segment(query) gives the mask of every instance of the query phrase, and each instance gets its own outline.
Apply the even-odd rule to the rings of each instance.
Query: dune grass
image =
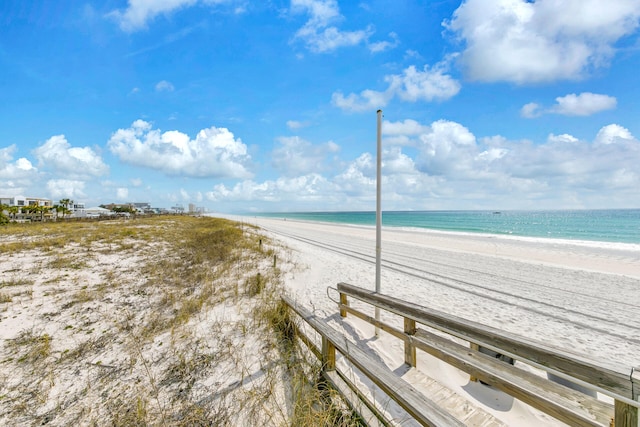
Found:
[[[283,291],[283,269],[288,268],[285,256],[275,267],[274,256],[283,250],[251,226],[209,217],[172,216],[85,223],[10,224],[0,228],[0,329],[0,425],[109,425],[113,426],[270,425],[357,425],[346,410],[315,384],[320,364],[305,353],[293,336],[294,326],[279,297]]]

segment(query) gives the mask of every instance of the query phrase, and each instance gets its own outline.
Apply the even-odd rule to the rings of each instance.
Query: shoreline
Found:
[[[607,241],[572,239],[548,237],[538,237],[509,234],[446,230],[430,228],[405,226],[383,225],[381,230],[390,232],[397,231],[404,231],[414,233],[422,233],[436,235],[440,234],[449,236],[453,236],[503,239],[534,243],[547,244],[571,245],[616,250],[638,252],[640,257],[640,243],[615,242]],[[258,216],[250,217],[239,215],[238,218],[258,218],[272,220],[280,220],[294,222],[317,224],[321,224],[331,226],[339,226],[369,229],[375,229],[375,225],[358,224],[324,221],[284,218],[266,217]],[[237,215],[228,215],[229,218]]]
[[[640,231],[637,227],[637,220],[640,220],[640,209],[606,209],[594,210],[586,209],[578,210],[502,211],[499,216],[489,210],[399,211],[383,211],[383,228],[422,230],[449,233],[460,233],[472,235],[487,235],[513,238],[549,240],[572,244],[620,247],[626,249],[640,249]],[[241,216],[253,216],[270,219],[280,219],[375,227],[375,212],[363,211],[361,212],[307,212],[239,214]]]
[[[384,258],[386,243],[407,243],[447,250],[467,252],[485,256],[495,256],[527,262],[609,274],[618,274],[640,279],[640,244],[601,242],[492,234],[436,230],[417,227],[404,227],[382,226],[382,253]],[[270,225],[282,229],[283,225],[297,225],[313,231],[324,228],[328,230],[343,230],[347,233],[354,232],[358,235],[372,240],[375,236],[375,226],[354,224],[252,216],[253,217],[225,214],[206,214],[255,225]]]

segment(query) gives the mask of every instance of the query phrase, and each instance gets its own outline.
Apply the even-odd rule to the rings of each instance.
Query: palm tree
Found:
[[[73,205],[74,201],[68,198],[64,198],[66,199],[62,199],[59,201],[59,205],[63,208],[61,211],[63,215],[63,219],[67,213],[68,214],[72,212],[73,211],[69,209],[69,206]]]
[[[9,218],[6,216],[4,212],[7,211],[8,211],[9,206],[8,205],[0,204],[0,225],[3,225],[8,223],[9,222]]]
[[[18,213],[20,212],[20,208],[17,206],[9,206],[8,209],[8,211],[12,219],[15,221]]]

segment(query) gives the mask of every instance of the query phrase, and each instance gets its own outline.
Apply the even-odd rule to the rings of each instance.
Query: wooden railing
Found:
[[[396,375],[360,348],[348,340],[339,332],[333,329],[325,322],[287,296],[282,296],[283,301],[306,322],[322,336],[322,349],[317,348],[313,342],[301,329],[297,327],[297,334],[306,345],[323,361],[323,377],[338,390],[366,424],[371,426],[391,424],[387,418],[377,409],[375,404],[367,399],[349,379],[348,376],[336,369],[336,350],[340,353],[422,425],[427,426],[442,426],[461,427],[465,425],[425,396],[411,385]]]
[[[416,367],[416,349],[424,351],[469,374],[472,379],[478,379],[572,426],[596,426],[639,427],[638,415],[640,388],[640,369],[629,368],[628,372],[621,372],[616,368],[602,366],[580,357],[497,329],[388,296],[340,282],[336,288],[340,296],[339,303],[340,316],[344,317],[351,314],[404,341],[405,362],[411,366]],[[593,397],[502,361],[483,353],[482,349],[488,349],[544,370],[550,374],[564,379],[580,386],[606,394],[616,400],[614,405],[607,404]],[[404,320],[403,329],[396,328],[352,308],[349,304],[349,297],[401,316]],[[464,345],[423,328],[417,328],[418,324],[466,341],[470,345]]]

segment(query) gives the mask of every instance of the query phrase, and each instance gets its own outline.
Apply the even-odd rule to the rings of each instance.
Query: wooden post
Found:
[[[405,363],[412,367],[416,367],[416,347],[409,341],[411,340],[406,340],[404,349],[405,357]],[[404,317],[404,333],[410,336],[415,335],[416,331],[416,324],[415,320]]]
[[[470,343],[470,349],[472,350],[479,351],[479,345],[474,343]],[[473,376],[470,376],[470,381],[473,382],[477,382],[478,380],[479,379]]]
[[[336,364],[335,347],[327,338],[323,336],[322,339],[322,358],[323,370],[328,371],[335,370]]]
[[[340,303],[343,305],[348,305],[347,296],[346,294],[342,293],[340,293]],[[341,307],[340,308],[340,315],[341,317],[345,317],[347,316],[347,312],[345,308]]]
[[[620,427],[639,427],[640,425],[639,411],[637,407],[615,400],[614,421],[611,426]],[[631,376],[630,377],[632,384],[632,399],[636,401],[640,400],[640,368],[632,368]]]
[[[273,268],[276,268],[277,262],[277,255],[274,255],[273,260]]]

